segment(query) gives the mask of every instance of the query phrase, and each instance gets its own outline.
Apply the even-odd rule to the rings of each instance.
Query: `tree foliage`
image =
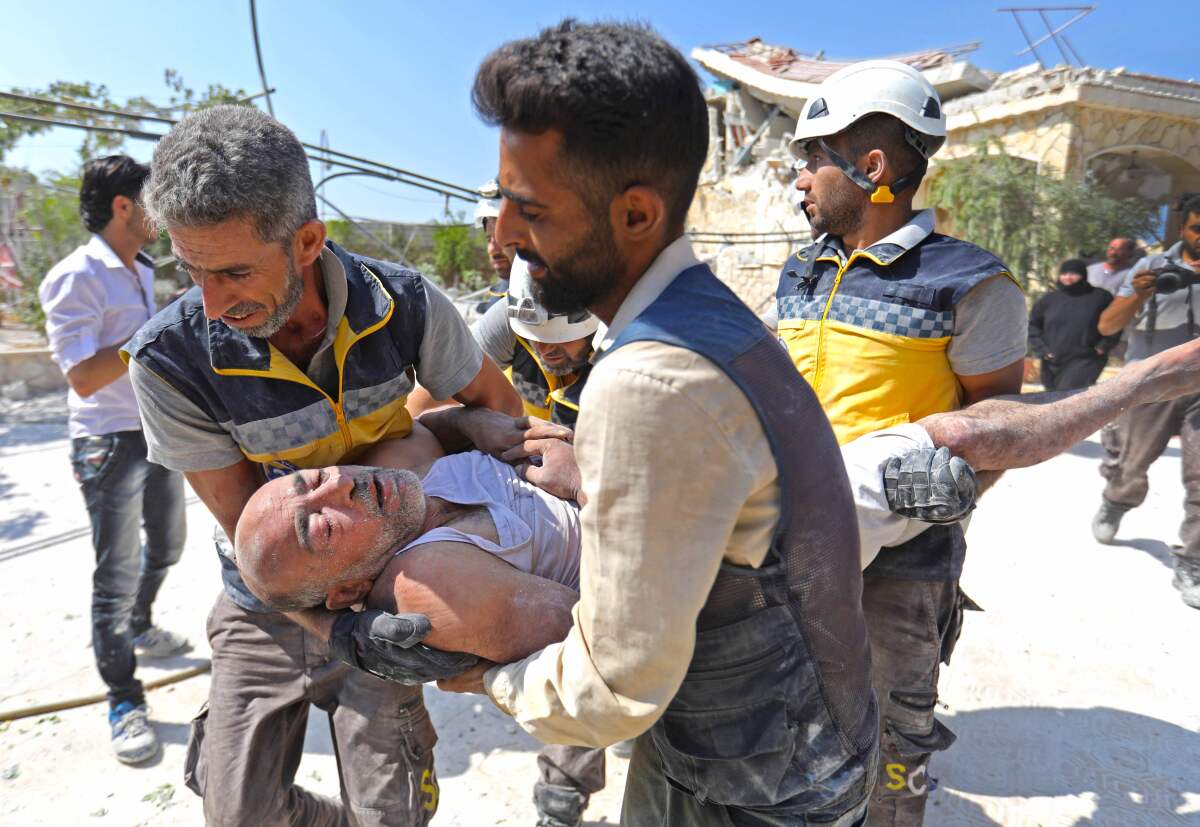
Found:
[[[49,172],[40,178],[27,170],[0,166],[0,241],[11,248],[23,286],[7,310],[17,319],[39,327],[45,322],[36,292],[47,270],[90,237],[78,214],[79,170]],[[238,102],[246,93],[210,83],[200,94],[188,86],[176,71],[168,68],[163,75],[169,93],[166,104],[156,104],[143,97],[115,101],[105,86],[88,82],[56,81],[44,89],[11,89],[16,93],[177,120],[190,111],[215,104]],[[165,130],[165,124],[62,108],[51,104],[0,98],[0,111],[36,116],[95,126],[156,132]],[[119,133],[78,130],[80,165],[93,157],[121,152],[130,136]],[[0,161],[23,138],[44,133],[54,126],[0,118]],[[169,255],[169,243],[163,238],[147,249],[156,258]],[[164,286],[168,292],[181,277],[173,267],[157,275],[165,276]]]
[[[488,284],[486,242],[482,234],[469,224],[463,223],[463,216],[459,214],[442,223],[432,230],[432,268],[447,286],[470,292]]]
[[[930,204],[948,213],[955,235],[997,254],[1032,295],[1053,286],[1059,263],[1066,258],[1097,255],[1113,237],[1153,238],[1159,230],[1158,206],[1140,199],[1115,197],[1097,182],[1038,172],[1034,163],[1008,154],[998,145],[980,144],[970,156],[940,163],[929,185]]]
[[[243,90],[233,90],[218,84],[210,84],[198,94],[174,69],[165,69],[164,82],[169,92],[166,104],[156,104],[141,95],[121,101],[113,99],[106,86],[89,82],[55,81],[44,89],[11,88],[14,93],[163,118],[178,119],[196,109],[221,103],[235,103],[247,96]],[[62,108],[51,104],[0,98],[0,111],[84,124],[90,126],[140,130],[149,132],[162,130],[165,124],[97,113]],[[80,131],[81,141],[79,151],[81,162],[102,154],[110,154],[122,150],[129,136],[116,132]],[[24,137],[41,134],[55,127],[48,125],[0,118],[0,161]]]

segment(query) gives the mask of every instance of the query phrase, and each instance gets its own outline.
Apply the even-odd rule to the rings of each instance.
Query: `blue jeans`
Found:
[[[107,687],[110,706],[129,701],[139,705],[144,702],[143,687],[134,676],[136,665],[133,638],[150,627],[152,603],[169,569],[181,557],[186,534],[183,477],[147,460],[146,444],[141,430],[72,439],[71,462],[89,514],[96,565],[93,576],[92,622],[93,644],[98,670]],[[145,530],[145,545],[140,540],[141,529]]]

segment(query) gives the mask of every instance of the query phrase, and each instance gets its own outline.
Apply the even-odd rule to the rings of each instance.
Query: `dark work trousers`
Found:
[[[626,827],[810,827],[859,827],[863,825],[868,802],[864,801],[850,812],[830,817],[760,813],[746,808],[725,806],[700,800],[695,794],[674,784],[665,773],[658,750],[648,731],[636,739],[628,769],[620,823]]]
[[[184,770],[186,786],[202,797],[206,825],[223,827],[416,827],[427,824],[436,811],[439,793],[432,755],[437,736],[423,703],[422,688],[391,683],[332,659],[327,645],[279,613],[251,613],[239,607],[223,591],[209,616],[207,631],[212,650],[212,674],[208,701],[192,724]],[[341,784],[341,802],[309,792],[293,782],[301,759],[310,703],[327,712]]]
[[[186,529],[183,476],[146,460],[147,447],[141,430],[72,439],[71,462],[89,514],[96,565],[93,576],[92,639],[98,670],[107,687],[110,706],[126,701],[144,703],[143,685],[135,678],[136,661],[133,638],[150,627],[152,605],[170,567],[178,561],[184,548]],[[141,543],[140,530],[145,530],[145,543]]]
[[[605,750],[586,747],[563,745],[545,745],[537,757],[539,773],[539,785],[563,786],[572,788],[584,796],[585,802],[591,794],[604,788],[606,777]]]
[[[1046,390],[1066,390],[1089,387],[1097,381],[1107,363],[1107,356],[1093,357],[1084,356],[1060,361],[1051,362],[1044,359],[1041,362],[1041,372],[1042,384]]]
[[[1115,459],[1106,458],[1100,471],[1108,479],[1103,494],[1105,500],[1132,508],[1142,504],[1148,492],[1148,469],[1164,452],[1172,436],[1180,436],[1184,498],[1184,518],[1180,531],[1183,547],[1176,556],[1200,562],[1200,393],[1171,400],[1138,406],[1127,410],[1118,421],[1119,444],[1109,439],[1106,450],[1116,449]]]
[[[922,824],[929,788],[928,762],[932,753],[949,748],[956,736],[934,716],[940,664],[948,662],[961,627],[964,598],[956,581],[926,581],[864,576],[863,605],[872,652],[872,681],[880,707],[882,722],[878,781],[871,798],[866,825],[870,827],[918,827]]]

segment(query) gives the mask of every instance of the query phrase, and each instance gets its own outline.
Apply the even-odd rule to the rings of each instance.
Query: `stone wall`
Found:
[[[0,392],[6,397],[22,397],[20,398],[66,389],[67,385],[63,374],[52,360],[48,349],[39,349],[22,349],[0,350]]]
[[[770,158],[741,168],[714,180],[704,175],[688,217],[689,231],[702,234],[721,233],[771,233],[769,242],[744,235],[725,237],[725,243],[697,241],[694,245],[698,255],[712,266],[717,275],[727,284],[756,312],[760,313],[769,306],[782,267],[791,253],[808,243],[810,237],[807,221],[795,213],[789,196],[791,176],[786,162],[777,158]]]

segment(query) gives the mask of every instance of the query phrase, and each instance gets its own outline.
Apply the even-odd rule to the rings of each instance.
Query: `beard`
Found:
[[[821,203],[817,205],[816,215],[808,217],[815,236],[826,233],[839,238],[860,228],[863,217],[863,195],[861,189],[846,179],[842,184],[833,188],[822,197]]]
[[[249,337],[267,339],[279,332],[294,312],[299,303],[304,291],[303,279],[295,267],[293,259],[289,256],[287,262],[286,284],[284,297],[263,323],[253,327],[240,329],[240,332]],[[242,315],[266,308],[261,303],[248,301],[234,306],[227,313],[234,315]]]
[[[379,524],[376,542],[350,570],[343,578],[348,579],[359,577],[374,579],[379,576],[394,552],[417,537],[426,517],[427,505],[420,479],[414,472],[404,469],[374,468],[355,479],[351,494]],[[385,511],[378,500],[373,477],[384,479],[392,476],[402,480],[403,490],[400,502],[394,503]]]
[[[568,361],[556,366],[550,365],[539,359],[539,366],[547,373],[559,377],[568,376],[574,374],[589,364],[589,359],[585,357],[578,360]]]
[[[520,250],[517,254],[527,261],[545,267],[547,274],[540,280],[532,279],[533,298],[548,311],[554,313],[575,313],[592,307],[615,288],[626,267],[626,260],[617,246],[611,227],[606,220],[593,221],[586,236],[573,248],[550,261],[529,250]]]

